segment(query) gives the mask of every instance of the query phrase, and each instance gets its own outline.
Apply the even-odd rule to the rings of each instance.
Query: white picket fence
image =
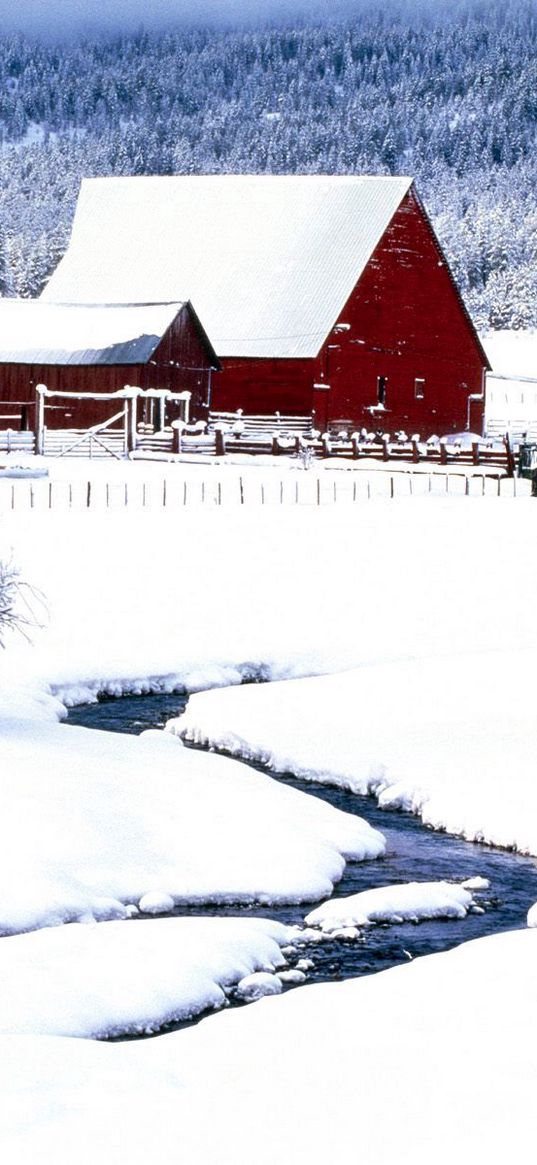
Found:
[[[180,478],[176,475],[148,480],[64,480],[0,478],[0,512],[36,510],[42,511],[93,510],[177,510],[185,507],[264,506],[300,506],[353,505],[372,500],[433,496],[501,497],[506,498],[529,496],[532,488],[529,481],[486,474],[411,474],[379,472],[372,474],[327,472],[317,475],[308,472],[277,475],[273,471],[266,474],[227,474],[218,478],[207,476]]]

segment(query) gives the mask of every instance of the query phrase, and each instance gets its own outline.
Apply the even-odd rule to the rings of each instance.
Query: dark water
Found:
[[[372,862],[348,863],[343,877],[335,890],[335,896],[345,896],[380,886],[411,881],[463,880],[478,875],[490,881],[490,889],[475,893],[475,898],[485,909],[485,914],[470,914],[463,920],[430,921],[367,928],[361,941],[333,940],[300,948],[295,958],[310,958],[315,965],[308,973],[308,982],[342,979],[375,972],[419,956],[448,949],[464,941],[502,931],[524,927],[528,909],[537,899],[537,860],[466,841],[425,828],[417,818],[407,813],[380,810],[373,798],[360,796],[334,788],[301,781],[287,774],[275,778],[309,794],[317,796],[344,811],[358,814],[383,833],[387,842],[386,857]],[[188,699],[178,693],[102,700],[98,704],[77,707],[69,713],[69,723],[120,732],[138,733],[149,727],[161,727],[168,718],[181,713]],[[175,915],[195,914],[269,917],[284,923],[301,924],[311,906],[247,907],[217,906],[176,907]]]

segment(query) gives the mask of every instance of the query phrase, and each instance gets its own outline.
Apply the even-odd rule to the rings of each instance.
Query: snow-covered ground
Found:
[[[534,518],[533,500],[415,498],[317,510],[299,507],[168,513],[34,513],[6,515],[0,525],[0,557],[12,555],[26,580],[45,593],[47,610],[36,609],[46,627],[33,633],[31,647],[14,639],[0,660],[0,670],[12,688],[15,676],[52,685],[72,703],[100,690],[120,692],[184,686],[190,690],[240,682],[243,677],[283,678],[337,670],[382,661],[537,646],[537,615],[534,602],[537,549],[531,534]]]
[[[371,664],[339,674],[200,694],[192,697],[183,716],[168,723],[169,730],[240,756],[260,761],[275,770],[341,786],[362,794],[374,793],[383,807],[403,808],[420,814],[425,823],[466,837],[537,854],[537,791],[532,760],[537,750],[537,731],[532,680],[535,662],[535,647],[531,614],[528,608],[527,648],[497,650],[439,655],[433,658]]]
[[[366,822],[248,770],[238,762],[186,750],[172,737],[160,732],[134,737],[54,724],[7,720],[0,722],[0,759],[3,841],[0,850],[0,933],[10,933],[77,920],[126,918],[129,907],[148,894],[171,897],[174,902],[313,901],[329,893],[343,872],[346,856],[358,860],[377,857],[384,849],[383,837]]]
[[[270,927],[226,943],[221,933],[201,943],[198,984],[188,996],[188,957],[165,920],[128,920],[133,907],[207,899],[316,900],[328,897],[348,857],[374,858],[384,843],[366,824],[222,756],[186,751],[171,733],[128,738],[59,725],[63,705],[110,692],[222,688],[193,697],[179,729],[273,765],[377,793],[383,802],[416,808],[432,824],[537,852],[537,828],[531,760],[537,741],[531,714],[537,627],[535,510],[532,500],[424,498],[317,509],[281,506],[213,513],[7,513],[0,524],[0,558],[12,557],[23,577],[46,596],[29,598],[43,627],[33,629],[31,645],[11,637],[0,659],[0,735],[2,928],[11,932],[84,919],[104,921],[3,939],[13,1008],[12,1029],[28,1033],[2,1037],[0,1054],[5,1160],[26,1164],[87,1160],[238,1165],[273,1161],[324,1162],[353,1148],[371,1165],[440,1159],[501,1161],[532,1143],[535,1058],[535,928],[476,943],[379,975],[339,985],[306,988],[212,1017],[194,1029],[142,1043],[109,1046],[33,1033],[74,1030],[81,1034],[149,1026],[215,999],[230,985],[277,966],[280,937]],[[115,994],[122,971],[114,934],[140,945],[154,934],[155,952],[133,954],[128,992]],[[237,687],[244,677],[273,680],[271,684]],[[88,986],[99,943],[105,959]]]
[[[181,917],[126,923],[119,922],[57,926],[7,938],[0,942],[0,1033],[9,1034],[65,1035],[92,1038],[153,1032],[169,1022],[187,1019],[205,1010],[220,1008],[226,1004],[227,991],[246,978],[261,972],[270,973],[287,965],[280,949],[295,937],[293,929],[265,919]]]
[[[224,1011],[191,1029],[141,1043],[105,1045],[82,1040],[27,1036],[0,1038],[0,1088],[5,1109],[3,1159],[21,1165],[103,1160],[108,1165],[184,1162],[190,1165],[272,1165],[276,1161],[315,1165],[351,1158],[377,1165],[488,1161],[491,1165],[531,1157],[535,1141],[535,1082],[537,1067],[537,1028],[534,1002],[537,967],[537,931],[527,930],[487,938],[370,977],[296,990],[242,1009]]]

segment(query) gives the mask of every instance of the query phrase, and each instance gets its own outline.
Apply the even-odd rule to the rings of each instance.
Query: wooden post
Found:
[[[224,433],[222,429],[217,428],[215,431],[215,452],[216,456],[225,456],[225,440]]]
[[[177,455],[181,454],[182,448],[182,436],[180,424],[176,424],[173,428],[173,453]]]
[[[38,399],[37,403],[36,418],[35,451],[37,455],[44,455],[45,433],[45,426],[44,422],[45,414],[45,399],[46,386],[40,384],[36,386],[36,391]]]
[[[448,461],[447,450],[447,444],[446,440],[440,440],[440,464],[447,465]]]
[[[507,475],[511,477],[515,477],[515,461],[513,449],[510,434],[506,433],[504,439],[507,461]]]
[[[359,459],[360,455],[359,438],[354,435],[351,438],[352,456],[355,460]]]
[[[137,392],[130,386],[125,386],[125,391],[129,391],[129,396],[126,403],[128,418],[127,452],[133,452],[137,446],[137,425],[138,397]]]
[[[479,442],[472,442],[472,461],[475,466],[480,465],[479,446]]]
[[[411,444],[412,450],[412,459],[414,463],[419,463],[420,459],[420,452],[418,443],[416,440],[412,440]]]
[[[389,444],[387,438],[383,437],[381,439],[383,460],[387,462],[390,458],[390,453]]]
[[[272,456],[278,456],[280,453],[279,439],[277,434],[272,434],[272,443],[271,448]]]
[[[321,438],[322,454],[323,457],[330,457],[331,453],[331,445],[329,436],[327,434],[323,434]]]

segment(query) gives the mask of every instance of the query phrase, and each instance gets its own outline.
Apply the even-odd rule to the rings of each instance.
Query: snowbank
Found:
[[[263,774],[251,773],[240,763],[183,749],[167,734],[132,737],[66,726],[23,721],[0,722],[0,782],[3,840],[0,850],[0,932],[6,933],[77,920],[122,918],[145,894],[168,895],[176,902],[312,901],[329,893],[343,871],[346,859],[374,858],[384,851],[383,837],[362,820],[281,785]]]
[[[27,1165],[40,1161],[68,1165],[75,1159],[106,1161],[106,1165],[183,1162],[193,1165],[273,1165],[275,1160],[324,1165],[327,1160],[364,1160],[369,1165],[429,1165],[433,1159],[442,1163],[527,1159],[535,1140],[535,1080],[537,1068],[537,1022],[534,1001],[537,966],[537,931],[524,930],[481,940],[371,976],[338,984],[324,984],[262,1000],[251,1007],[224,1011],[193,1028],[150,1041],[112,1045],[47,1037],[4,1037],[0,1039],[0,1087],[5,1106],[3,1159]]]
[[[426,824],[466,837],[537,854],[537,792],[531,759],[537,750],[537,726],[533,699],[534,650],[490,651],[366,666],[342,674],[204,693],[192,697],[183,716],[167,724],[170,731],[240,756],[261,761],[272,769],[346,787],[360,794],[374,793],[382,806],[401,808],[420,814]]]
[[[67,927],[55,927],[4,939],[0,944],[0,1032],[15,1034],[43,1034],[98,1038],[155,1031],[169,1022],[187,1019],[210,1008],[220,1008],[226,1004],[226,990],[253,975],[269,972],[287,963],[280,951],[292,935],[291,929],[265,919],[200,918],[165,918],[151,922],[108,922],[101,925],[74,924]]]
[[[68,513],[5,515],[0,526],[0,557],[12,554],[25,579],[46,594],[47,610],[43,629],[34,632],[32,647],[14,639],[0,658],[0,672],[11,686],[22,678],[49,686],[70,704],[94,698],[98,691],[193,690],[240,683],[245,678],[279,679],[336,671],[375,662],[461,652],[537,646],[537,614],[533,595],[537,564],[537,543],[527,535],[533,520],[533,499],[412,499],[316,510],[291,506],[217,511]]]
[[[345,927],[364,926],[374,923],[398,923],[406,921],[416,922],[428,919],[465,918],[473,902],[472,895],[462,886],[444,882],[419,883],[413,882],[404,884],[381,887],[345,897],[330,899],[308,914],[305,920],[308,925],[318,926],[326,933]]]

